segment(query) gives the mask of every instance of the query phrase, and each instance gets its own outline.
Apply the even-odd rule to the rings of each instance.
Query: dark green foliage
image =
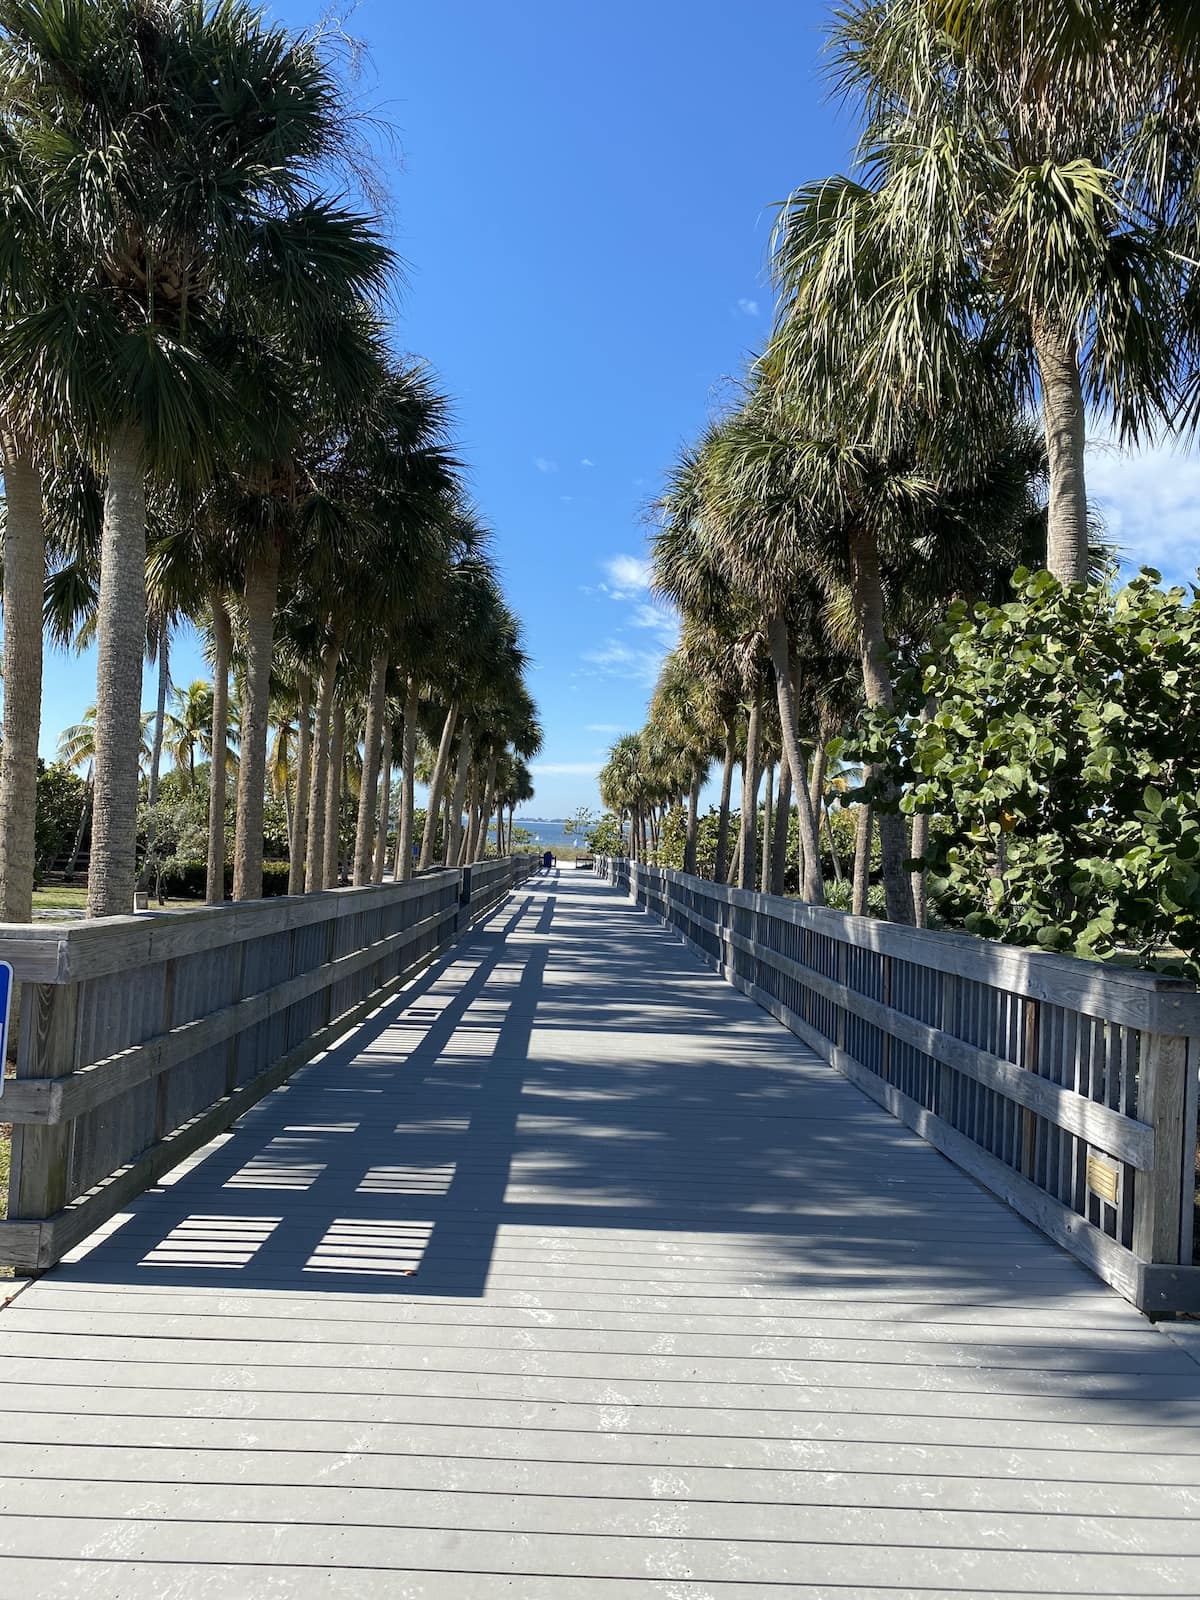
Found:
[[[606,812],[588,828],[585,836],[588,847],[596,853],[607,856],[624,856],[628,848],[621,821],[613,812]]]
[[[35,881],[39,881],[59,858],[70,853],[85,803],[86,787],[83,781],[71,768],[59,763],[48,764],[38,760],[35,837]]]
[[[204,860],[186,860],[172,857],[162,872],[161,883],[162,894],[169,899],[205,899],[207,868]],[[263,867],[263,898],[286,895],[289,869],[286,861],[266,860]],[[232,893],[233,868],[227,863],[225,870],[225,893],[228,898]]]
[[[945,919],[980,935],[1094,957],[1123,956],[1160,967],[1164,953],[1178,952],[1192,975],[1200,965],[1200,589],[1162,589],[1158,573],[1148,570],[1119,592],[1104,586],[1062,588],[1047,573],[1015,575],[1013,601],[1000,607],[953,607],[927,653],[899,676],[896,712],[867,718],[856,756],[883,764],[907,790],[901,809],[928,812],[937,819],[927,857],[931,895]],[[938,706],[930,722],[918,721],[927,696]]]

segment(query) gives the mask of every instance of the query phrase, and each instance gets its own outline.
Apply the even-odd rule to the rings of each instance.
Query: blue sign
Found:
[[[9,1034],[10,1008],[14,984],[12,966],[8,962],[0,961],[0,1096],[3,1091],[3,1067],[7,1057],[7,1047]]]

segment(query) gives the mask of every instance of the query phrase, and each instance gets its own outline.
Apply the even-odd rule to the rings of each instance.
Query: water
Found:
[[[586,843],[582,837],[568,836],[565,831],[563,819],[544,820],[524,819],[518,815],[515,820],[516,827],[524,830],[534,838],[537,848],[555,850],[574,845],[584,849]]]

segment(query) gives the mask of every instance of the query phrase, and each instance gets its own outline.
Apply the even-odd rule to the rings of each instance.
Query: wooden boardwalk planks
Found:
[[[673,937],[596,880],[569,873],[524,886],[443,963],[14,1301],[0,1317],[0,1594],[85,1600],[338,1600],[613,1600],[747,1600],[750,1596],[1191,1595],[1200,1590],[1200,1364],[698,964]]]

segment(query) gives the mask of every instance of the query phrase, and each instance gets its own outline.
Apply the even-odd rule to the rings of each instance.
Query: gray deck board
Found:
[[[1200,1364],[884,1113],[606,886],[571,872],[527,885],[440,965],[12,1302],[0,1317],[0,1589],[33,1600],[313,1600],[614,1600],[742,1600],[770,1594],[873,1600],[943,1596],[1192,1595],[1200,1590]]]

